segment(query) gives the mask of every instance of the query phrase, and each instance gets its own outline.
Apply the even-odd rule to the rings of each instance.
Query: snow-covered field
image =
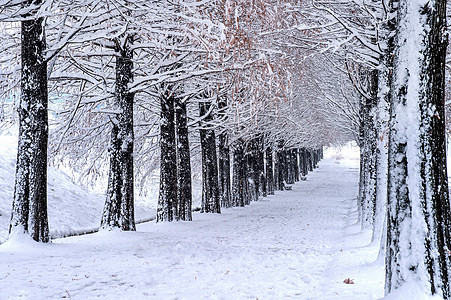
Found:
[[[7,242],[0,246],[0,299],[20,298],[25,299],[51,299],[60,298],[83,299],[320,299],[377,299],[383,297],[384,274],[382,261],[377,261],[378,244],[370,245],[370,232],[361,232],[357,220],[356,200],[358,177],[358,159],[354,148],[348,146],[340,153],[335,149],[326,150],[327,158],[320,163],[320,168],[309,174],[307,180],[294,185],[293,190],[281,192],[243,208],[225,209],[221,215],[194,213],[194,222],[185,222],[156,224],[152,222],[139,225],[137,232],[105,232],[56,240],[46,245],[26,241]],[[79,212],[77,224],[91,226],[85,213]],[[97,201],[86,194],[79,201],[81,205]],[[59,221],[52,220],[54,228],[58,228]],[[62,186],[54,185],[55,190]]]

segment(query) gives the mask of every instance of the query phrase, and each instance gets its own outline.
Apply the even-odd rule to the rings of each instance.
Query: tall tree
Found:
[[[231,172],[230,163],[230,152],[228,134],[227,130],[225,130],[219,134],[218,141],[218,159],[219,177],[219,181],[220,199],[221,207],[232,207],[231,193],[231,189],[230,170]],[[219,117],[226,121],[227,119],[226,112],[227,106],[226,97],[221,97],[218,102],[218,113]]]
[[[274,190],[275,186],[274,182],[273,163],[273,152],[272,148],[269,144],[266,150],[266,161],[265,159],[266,165],[265,163],[266,169],[266,173],[267,191],[268,195],[274,195]]]
[[[201,212],[210,213],[220,213],[219,185],[218,178],[218,167],[215,132],[213,128],[209,128],[208,122],[212,120],[211,102],[207,100],[207,102],[200,102],[199,107],[200,115],[205,117],[203,122],[207,123],[204,127],[207,127],[200,129],[200,137],[202,156],[202,199]]]
[[[48,132],[48,116],[47,61],[45,56],[46,44],[46,36],[44,27],[44,18],[36,15],[36,10],[31,12],[24,16],[27,20],[21,21],[21,58],[22,62],[21,71],[21,92],[20,103],[18,107],[19,117],[19,134],[14,197],[10,228],[10,236],[27,232],[35,241],[49,242],[49,234],[47,210],[47,154]],[[30,8],[35,5],[39,6],[41,1],[28,1],[27,4]]]
[[[192,194],[191,171],[191,161],[189,140],[188,136],[187,115],[186,99],[182,99],[181,97],[175,97],[175,120],[176,132],[177,154],[177,204],[178,208],[177,210],[179,219],[185,221],[192,221]]]
[[[162,221],[172,221],[177,218],[177,168],[176,159],[177,155],[176,150],[175,125],[174,119],[175,117],[175,97],[173,89],[166,84],[162,84],[162,90],[160,95],[161,111],[160,136],[161,136],[160,145],[160,186],[157,213],[157,222]]]
[[[101,225],[102,228],[107,228],[118,227],[124,230],[135,230],[134,207],[134,170],[133,166],[134,140],[133,122],[134,118],[133,112],[134,100],[134,94],[128,89],[133,80],[133,51],[132,47],[133,39],[132,35],[126,35],[122,41],[115,40],[117,56],[116,57],[116,74],[115,97],[116,106],[119,110],[117,117],[113,121],[110,146],[110,169],[108,183],[107,198],[104,209]]]
[[[399,5],[395,49],[390,118],[388,181],[388,222],[386,269],[386,293],[390,293],[409,281],[413,281],[426,292],[439,295],[446,299],[451,297],[449,282],[450,282],[450,232],[451,220],[447,181],[444,103],[444,73],[447,38],[444,34],[446,27],[446,1],[400,0]]]

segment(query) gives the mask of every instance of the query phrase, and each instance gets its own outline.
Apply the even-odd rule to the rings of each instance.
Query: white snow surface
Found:
[[[104,194],[96,193],[81,187],[73,182],[69,175],[60,170],[50,167],[48,170],[48,211],[50,232],[52,236],[64,236],[78,232],[98,228],[100,224],[101,216],[106,197]],[[14,184],[17,147],[17,136],[12,136],[0,135],[0,164],[1,168],[0,175],[0,245],[7,239],[13,199],[14,193]],[[155,213],[154,206],[143,198],[137,198],[135,205],[135,216],[137,221],[154,217]],[[3,299],[1,293],[0,291],[0,299]]]
[[[369,231],[362,232],[358,221],[356,201],[358,177],[358,159],[354,148],[350,147],[340,153],[335,149],[326,150],[327,158],[320,163],[320,167],[308,175],[307,180],[293,185],[293,190],[279,192],[243,208],[224,209],[222,214],[208,214],[194,213],[194,222],[157,223],[151,222],[139,225],[136,232],[112,231],[54,240],[49,244],[38,244],[27,239],[10,241],[0,245],[0,299],[55,299],[60,298],[83,299],[328,299],[377,299],[383,297],[384,276],[383,261],[377,261],[378,245],[370,245],[371,235]],[[79,198],[81,204],[93,201],[87,193],[85,198]],[[80,219],[89,218],[84,214],[79,214]]]

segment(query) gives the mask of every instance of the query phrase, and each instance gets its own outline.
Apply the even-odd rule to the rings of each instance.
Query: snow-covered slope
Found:
[[[79,231],[94,228],[99,226],[103,207],[105,199],[104,195],[92,192],[75,184],[67,174],[55,168],[49,168],[48,175],[48,203],[49,223],[50,231],[52,236],[60,236]],[[6,240],[9,223],[13,198],[17,141],[16,137],[0,135],[0,164],[1,168],[0,177],[0,243]],[[155,216],[154,204],[141,198],[137,200],[135,213],[137,220],[142,219],[150,218]]]

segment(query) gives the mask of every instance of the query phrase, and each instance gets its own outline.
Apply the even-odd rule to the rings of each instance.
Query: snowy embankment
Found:
[[[102,194],[92,192],[75,184],[68,175],[61,171],[50,167],[48,173],[48,208],[50,232],[52,237],[59,237],[95,231],[99,226],[105,198]],[[1,167],[0,178],[0,244],[4,242],[7,238],[14,192],[15,163],[16,159],[17,137],[7,136],[0,136],[0,163]],[[155,209],[143,199],[137,199],[135,214],[137,221],[147,220],[155,217]]]
[[[356,200],[358,177],[358,162],[344,159],[338,155],[329,153],[329,157],[320,163],[320,168],[309,174],[307,180],[295,184],[292,190],[281,192],[243,208],[225,209],[222,214],[206,214],[194,213],[194,222],[148,223],[139,225],[136,232],[105,232],[56,240],[47,245],[28,242],[8,242],[0,246],[0,298],[20,297],[38,299],[66,298],[79,299],[95,298],[106,299],[261,299],[375,299],[383,297],[383,262],[376,262],[378,245],[370,245],[370,232],[361,232],[357,220]]]

